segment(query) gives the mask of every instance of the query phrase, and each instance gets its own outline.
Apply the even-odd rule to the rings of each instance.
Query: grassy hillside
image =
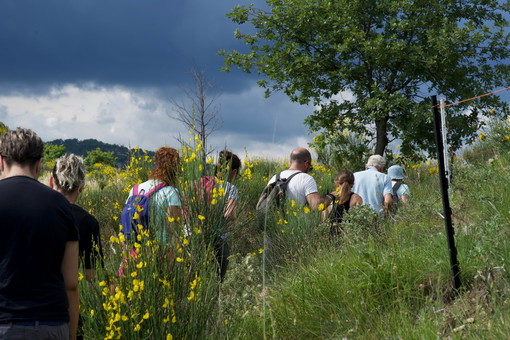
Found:
[[[412,198],[410,206],[399,210],[398,214],[381,222],[372,221],[367,211],[352,212],[344,237],[333,239],[318,237],[302,244],[301,256],[293,257],[269,276],[268,284],[251,297],[257,301],[248,306],[241,304],[233,309],[231,326],[233,338],[256,339],[266,338],[297,339],[372,339],[391,338],[414,339],[455,338],[507,338],[510,331],[509,316],[509,277],[507,271],[510,259],[509,198],[507,183],[509,160],[505,154],[489,162],[466,163],[462,157],[454,163],[455,175],[451,192],[452,205],[463,288],[458,293],[453,290],[439,184],[433,169],[424,167],[408,172]],[[233,291],[240,288],[251,292],[253,284],[243,288],[236,277],[228,283]],[[240,310],[245,314],[239,319]]]
[[[85,322],[86,338],[174,339],[425,339],[448,338],[456,339],[507,338],[510,331],[509,293],[510,237],[509,218],[510,195],[506,189],[510,159],[505,142],[497,138],[493,142],[482,142],[457,158],[453,164],[454,176],[450,193],[461,274],[462,290],[453,290],[437,170],[433,164],[408,164],[407,183],[413,191],[410,206],[399,209],[398,214],[382,220],[363,207],[351,212],[342,237],[330,238],[327,224],[321,223],[320,214],[289,203],[287,216],[260,228],[254,216],[254,205],[269,176],[287,165],[282,163],[246,159],[243,173],[236,183],[241,195],[240,215],[235,223],[227,224],[220,218],[223,207],[219,196],[216,206],[207,206],[193,199],[192,183],[200,174],[201,167],[191,149],[182,149],[183,168],[181,193],[190,210],[186,226],[190,231],[186,234],[183,221],[171,221],[176,238],[169,244],[159,244],[146,235],[138,241],[139,258],[128,260],[127,272],[119,278],[117,271],[123,257],[122,241],[117,234],[119,214],[130,186],[146,178],[150,161],[133,157],[129,167],[110,177],[108,185],[101,190],[90,187],[79,201],[100,219],[106,253],[106,268],[99,271],[97,282],[81,282],[82,312]],[[211,248],[211,234],[228,228],[232,254],[226,280],[222,285],[217,282]],[[331,189],[333,175],[338,169],[327,169],[319,164],[314,173],[323,194]]]

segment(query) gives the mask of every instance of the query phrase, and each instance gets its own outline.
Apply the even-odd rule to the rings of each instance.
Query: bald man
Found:
[[[280,178],[284,179],[294,175],[289,182],[287,188],[287,198],[293,200],[302,205],[307,205],[312,209],[317,209],[321,203],[326,207],[335,201],[335,195],[329,192],[325,197],[321,197],[318,192],[316,181],[312,176],[308,174],[313,169],[312,162],[312,158],[310,152],[305,148],[295,148],[290,155],[290,165],[288,169],[280,173]],[[269,180],[268,185],[276,181],[276,175]]]

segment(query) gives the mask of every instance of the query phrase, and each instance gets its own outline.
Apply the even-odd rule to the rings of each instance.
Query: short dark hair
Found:
[[[220,171],[224,171],[227,167],[228,165],[229,169],[229,173],[232,173],[233,170],[239,170],[241,166],[241,162],[238,156],[227,150],[221,150],[218,157],[218,162],[216,168],[216,174]]]
[[[303,163],[306,161],[311,161],[312,159],[310,152],[307,149],[303,148],[298,148],[300,149],[295,149],[291,152],[290,159],[291,162]]]
[[[43,155],[44,145],[40,137],[32,130],[18,127],[16,130],[10,130],[0,137],[0,154],[9,166],[14,162],[23,165],[27,165],[34,166],[37,161],[41,159]]]

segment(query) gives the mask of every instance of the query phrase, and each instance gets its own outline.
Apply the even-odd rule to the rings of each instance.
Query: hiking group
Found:
[[[79,261],[83,264],[86,280],[95,279],[95,269],[103,266],[103,251],[101,246],[99,224],[93,216],[75,204],[85,185],[85,169],[82,158],[72,154],[57,159],[47,186],[37,180],[42,170],[43,141],[30,129],[17,128],[0,136],[0,212],[4,219],[0,226],[0,339],[80,339],[78,279]],[[385,159],[377,154],[368,159],[365,170],[354,173],[345,169],[338,173],[333,184],[335,189],[321,196],[316,182],[310,173],[313,169],[311,153],[305,148],[297,148],[291,151],[289,168],[272,176],[263,190],[256,207],[258,214],[267,215],[271,209],[283,209],[287,200],[292,200],[313,210],[322,210],[323,219],[330,221],[332,234],[339,234],[345,212],[357,205],[365,204],[381,214],[399,203],[407,204],[410,190],[402,181],[406,177],[402,168],[396,164],[388,169],[388,175],[384,174]],[[155,166],[147,180],[131,188],[121,215],[121,225],[129,255],[137,251],[131,243],[143,229],[149,229],[153,238],[164,244],[172,244],[176,234],[172,229],[171,220],[182,219],[189,228],[191,219],[197,212],[193,211],[190,198],[184,198],[180,192],[178,178],[181,166],[178,150],[163,146],[155,152]],[[213,193],[219,190],[224,193],[221,215],[226,226],[237,218],[240,192],[234,183],[241,168],[240,157],[226,150],[220,152],[213,174],[206,173],[192,184],[196,200],[212,205],[215,199]],[[227,229],[217,231],[211,239],[219,281],[223,282],[227,270],[229,253]],[[176,255],[170,250],[165,256],[170,269]],[[118,274],[123,276],[123,262]]]
[[[384,173],[386,163],[385,158],[379,155],[373,155],[369,157],[364,170],[353,173],[348,170],[342,170],[336,176],[334,182],[334,190],[321,197],[315,179],[308,173],[313,170],[311,153],[305,148],[297,148],[291,152],[289,168],[273,176],[262,193],[257,204],[257,210],[266,215],[272,207],[282,208],[287,199],[291,199],[302,205],[306,205],[315,211],[320,206],[324,209],[322,215],[324,220],[328,219],[331,223],[331,234],[337,234],[339,230],[338,226],[342,222],[344,214],[352,207],[365,204],[379,214],[395,210],[399,203],[407,204],[410,193],[409,187],[401,181],[406,178],[403,167],[396,165],[391,166],[388,170],[388,174]]]

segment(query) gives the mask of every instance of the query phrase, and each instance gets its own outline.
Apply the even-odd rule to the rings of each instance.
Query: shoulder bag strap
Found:
[[[288,183],[294,176],[295,176],[303,172],[299,171],[291,175],[286,179]]]
[[[396,195],[397,195],[397,192],[400,187],[402,183],[401,181],[397,181],[393,186],[392,191],[393,189],[393,194]]]

